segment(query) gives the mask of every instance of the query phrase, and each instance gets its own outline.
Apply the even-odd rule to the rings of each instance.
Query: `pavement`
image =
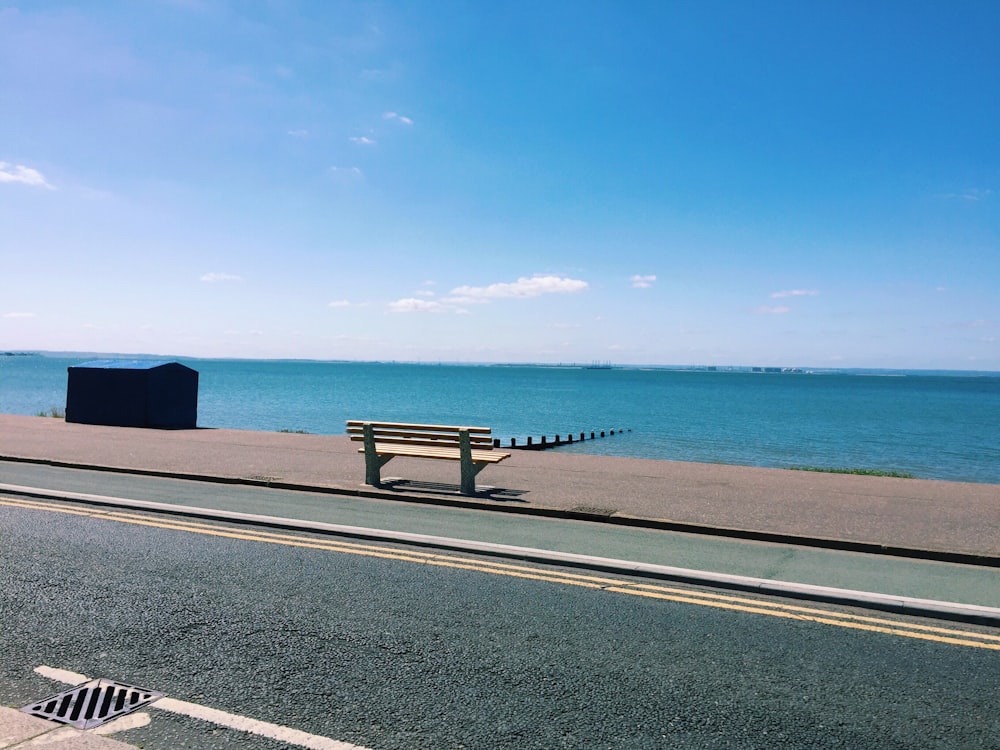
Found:
[[[330,436],[217,429],[161,430],[84,425],[43,417],[0,415],[0,459],[334,493],[341,496],[370,497],[526,514],[543,515],[857,551],[1000,566],[1000,485],[909,479],[587,455],[555,449],[544,451],[513,451],[509,459],[485,469],[477,477],[477,496],[468,497],[458,494],[458,462],[395,458],[383,468],[384,486],[380,489],[364,486],[364,458],[346,435]]]
[[[1000,567],[1000,485],[833,474],[776,469],[597,456],[564,451],[515,451],[502,463],[488,467],[479,475],[476,497],[459,495],[457,462],[396,458],[383,468],[383,488],[364,486],[364,460],[348,437],[210,429],[168,431],[75,424],[52,418],[0,414],[0,460],[331,493],[362,502],[374,498],[589,521],[995,567]],[[0,747],[125,748],[130,746],[88,731],[80,731],[0,707]]]
[[[29,715],[12,708],[0,707],[0,749],[13,748],[22,749],[43,747],[47,750],[127,750],[134,746],[106,737],[91,730],[82,730]]]

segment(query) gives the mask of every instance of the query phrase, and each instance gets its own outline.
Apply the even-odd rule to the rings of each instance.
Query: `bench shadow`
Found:
[[[413,480],[398,478],[384,478],[381,483],[382,488],[394,491],[402,491],[427,494],[453,494],[462,497],[474,497],[498,501],[517,502],[528,502],[520,498],[528,491],[487,486],[478,486],[475,495],[461,495],[460,485],[447,483]]]

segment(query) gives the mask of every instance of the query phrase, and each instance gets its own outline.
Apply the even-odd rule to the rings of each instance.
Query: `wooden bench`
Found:
[[[351,440],[365,443],[358,453],[364,453],[366,465],[366,485],[381,486],[380,469],[392,458],[399,456],[459,461],[461,469],[461,494],[475,495],[475,477],[486,465],[498,463],[512,454],[494,451],[491,428],[363,421],[359,420],[347,420],[347,431]]]

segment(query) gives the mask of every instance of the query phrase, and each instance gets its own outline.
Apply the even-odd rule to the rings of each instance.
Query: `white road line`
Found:
[[[148,713],[142,712],[138,712],[122,716],[98,727],[88,730],[94,734],[105,735],[109,735],[121,731],[143,727],[151,723],[151,719]]]
[[[70,685],[78,685],[90,681],[90,677],[71,671],[42,665],[35,668],[34,672],[51,680]]]
[[[230,728],[268,738],[287,744],[317,750],[370,750],[365,747],[312,734],[291,728],[234,714],[189,702],[163,697],[149,707],[187,716]],[[91,680],[87,676],[67,670],[42,665],[35,668],[36,673],[49,679],[71,685],[77,685]]]
[[[177,713],[276,740],[280,742],[318,750],[366,750],[360,746],[311,734],[298,730],[229,713],[197,704],[169,698],[162,698],[150,707]]]

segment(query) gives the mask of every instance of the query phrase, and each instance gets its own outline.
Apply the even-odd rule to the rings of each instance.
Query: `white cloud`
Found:
[[[395,112],[384,112],[383,115],[383,119],[390,120],[394,120],[402,124],[407,125],[412,125],[413,121],[411,118],[400,115]]]
[[[351,306],[351,302],[345,299],[332,301],[327,305],[331,308],[345,308]]]
[[[653,282],[658,278],[654,275],[633,275],[630,280],[634,288],[648,288],[652,286]]]
[[[349,138],[350,142],[360,145],[375,145],[376,141],[365,136],[353,136]]]
[[[86,187],[82,187],[79,191],[80,196],[86,200],[101,201],[107,201],[115,198],[115,194],[110,191],[97,188]]]
[[[445,312],[452,309],[439,302],[414,298],[405,298],[389,303],[388,308],[390,312],[399,313],[432,313]]]
[[[329,174],[332,176],[344,178],[359,178],[363,176],[362,170],[358,166],[346,167],[331,166],[328,170]]]
[[[212,283],[219,282],[242,281],[242,277],[238,275],[234,275],[225,273],[213,272],[204,274],[200,277],[200,281]]]
[[[22,312],[10,312],[8,313],[4,313],[1,317],[6,319],[25,318],[32,318],[36,317],[36,313]]]
[[[812,290],[797,289],[793,290],[785,290],[774,292],[769,295],[771,299],[805,296],[815,296],[819,294],[819,290]]]
[[[784,306],[762,306],[757,308],[755,312],[758,314],[785,314],[790,312],[791,308]]]
[[[48,183],[42,174],[36,170],[22,165],[15,165],[5,162],[0,161],[0,183],[5,183],[22,184],[33,187],[42,187],[52,190],[55,188]]]
[[[405,313],[421,312],[465,314],[470,312],[462,305],[469,304],[484,304],[496,299],[523,298],[539,296],[545,294],[578,292],[588,287],[587,282],[579,280],[554,276],[537,276],[533,277],[523,277],[512,283],[498,283],[483,287],[463,286],[454,288],[448,296],[438,300],[427,299],[434,296],[434,292],[429,290],[419,290],[413,293],[417,296],[402,299],[389,303],[388,308],[390,312]]]
[[[586,281],[549,275],[540,276],[522,277],[513,283],[502,282],[483,287],[461,286],[452,290],[447,301],[455,303],[483,303],[494,299],[535,297],[546,294],[561,293],[576,293],[589,287]]]
[[[989,189],[982,189],[970,188],[958,193],[947,193],[943,195],[944,198],[952,200],[956,199],[971,202],[977,202],[987,200],[993,192]]]
[[[952,327],[964,329],[978,329],[992,327],[995,325],[993,322],[985,319],[975,319],[977,320],[961,321],[951,324]]]
[[[303,138],[308,136],[308,131],[304,129],[295,129],[287,131],[287,135],[299,138]]]

